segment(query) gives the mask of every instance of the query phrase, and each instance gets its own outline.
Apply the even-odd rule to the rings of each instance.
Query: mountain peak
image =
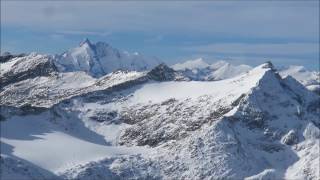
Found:
[[[261,68],[262,67],[263,68],[271,68],[269,69],[275,70],[274,66],[271,61],[267,61],[266,63],[262,64]]]
[[[160,64],[152,69],[152,70],[148,72],[148,76],[152,79],[158,81],[170,81],[174,80],[175,72],[172,68],[168,67],[166,64],[162,63]]]
[[[59,71],[63,72],[82,71],[86,72],[93,77],[100,77],[118,69],[139,71],[143,71],[148,70],[154,67],[160,62],[155,58],[151,58],[141,55],[126,53],[113,47],[108,44],[104,42],[91,43],[89,39],[87,38],[80,43],[80,46],[70,49],[64,53],[60,55],[56,56],[55,63],[59,70]]]
[[[204,63],[206,62],[202,59],[204,58],[199,58],[191,61],[196,62]]]
[[[205,62],[202,58],[200,58],[193,60],[189,60],[185,62],[176,64],[171,67],[176,70],[177,70],[196,69],[200,69],[205,68],[209,66],[209,64]]]
[[[79,45],[82,46],[86,44],[90,46],[92,45],[89,39],[87,38],[85,38],[82,42],[81,41]]]
[[[220,61],[217,61],[210,65],[210,68],[213,69],[218,69],[224,66],[228,66],[231,64],[227,62],[222,60],[218,60]]]

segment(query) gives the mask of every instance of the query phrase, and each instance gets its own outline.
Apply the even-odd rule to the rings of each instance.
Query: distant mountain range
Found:
[[[85,40],[79,46],[59,55],[46,55],[34,53],[17,55],[6,54],[0,58],[0,94],[1,152],[0,157],[1,179],[185,179],[245,179],[249,180],[264,179],[319,179],[320,165],[319,145],[320,133],[320,96],[310,90],[319,85],[319,73],[306,70],[302,67],[292,66],[278,70],[270,61],[255,67],[244,65],[235,65],[222,61],[210,64],[201,59],[192,60],[170,66],[166,65],[156,58],[122,52],[105,43],[95,43]]]
[[[247,65],[233,65],[225,61],[219,61],[212,64],[209,64],[201,58],[193,60],[190,60],[183,63],[179,63],[172,66],[171,67],[175,70],[182,73],[191,80],[202,81],[207,81],[220,80],[230,78],[247,72],[253,68]],[[319,94],[320,94],[320,72],[314,71],[309,71],[302,66],[297,66],[291,65],[291,66],[279,68],[278,70],[281,76],[284,77],[291,76],[305,86],[310,90]]]
[[[50,72],[54,70],[60,72],[69,72],[82,71],[95,78],[98,78],[117,70],[140,71],[146,71],[151,69],[162,62],[161,60],[155,57],[147,57],[137,53],[129,53],[125,51],[121,51],[113,47],[106,43],[102,42],[92,43],[87,39],[80,43],[78,47],[69,50],[61,54],[55,55],[43,55],[35,53],[14,55],[7,53],[1,56],[0,62],[2,62],[1,73],[1,77],[3,80],[2,86],[7,83],[8,79],[13,79],[17,81],[24,78],[18,73],[21,71],[33,68],[23,68],[27,64],[28,66],[37,64],[41,60],[47,59],[51,70],[48,70],[47,64],[43,67],[37,69],[46,69]],[[199,81],[212,81],[230,78],[244,73],[253,68],[248,65],[236,65],[223,61],[218,61],[212,64],[208,64],[204,59],[200,58],[194,60],[190,60],[172,65],[171,68],[180,74],[180,79]],[[282,77],[285,77],[289,75],[293,77],[310,90],[319,94],[320,92],[320,77],[319,72],[306,70],[303,66],[293,66],[279,68],[279,72]],[[16,64],[12,68],[16,72],[8,72],[12,65]],[[31,72],[37,74],[42,74],[47,72],[37,72]],[[34,61],[34,64],[25,61]],[[10,61],[9,63],[4,63]]]
[[[201,57],[200,59],[192,60],[187,61],[183,63],[179,63],[172,66],[173,69],[177,71],[182,72],[185,76],[190,78],[191,80],[202,81],[207,81],[220,80],[230,78],[244,73],[252,69],[252,67],[247,65],[238,65],[236,66],[229,63],[225,61],[219,61],[213,64],[209,64],[205,62]]]

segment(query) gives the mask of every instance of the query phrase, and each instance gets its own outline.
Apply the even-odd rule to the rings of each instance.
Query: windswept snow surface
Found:
[[[43,115],[20,117],[14,117],[4,122],[1,122],[1,144],[1,155],[14,156],[21,158],[38,166],[54,173],[58,174],[78,165],[85,164],[92,161],[97,161],[105,158],[117,156],[144,153],[148,151],[144,148],[130,148],[118,146],[109,146],[101,144],[92,132],[90,141],[81,138],[81,134],[86,135],[84,131],[77,131],[71,132],[49,121],[47,116],[44,113]],[[4,148],[11,145],[12,149]]]

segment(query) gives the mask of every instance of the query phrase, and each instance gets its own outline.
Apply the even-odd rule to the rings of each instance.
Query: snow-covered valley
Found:
[[[320,175],[320,118],[320,97],[317,93],[310,91],[309,85],[320,85],[316,75],[294,67],[278,70],[270,61],[255,67],[244,65],[237,66],[221,61],[210,65],[202,60],[189,61],[171,66],[156,63],[154,59],[149,61],[144,57],[139,59],[135,55],[115,54],[119,51],[105,44],[85,42],[78,47],[56,57],[36,54],[13,58],[0,64],[0,91],[1,155],[1,179],[252,179],[319,179]],[[144,66],[140,59],[153,63]],[[122,64],[107,65],[116,61]],[[105,63],[101,68],[96,63]]]

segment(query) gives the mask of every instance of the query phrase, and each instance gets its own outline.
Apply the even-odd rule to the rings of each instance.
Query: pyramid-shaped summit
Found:
[[[136,71],[143,71],[148,70],[158,65],[160,61],[156,58],[152,57],[148,57],[135,53],[131,54],[117,49],[104,42],[93,43],[87,38],[80,43],[78,47],[73,48],[55,57],[55,63],[59,70],[62,72],[83,71],[94,77],[100,77],[107,74],[119,69],[125,70]]]

